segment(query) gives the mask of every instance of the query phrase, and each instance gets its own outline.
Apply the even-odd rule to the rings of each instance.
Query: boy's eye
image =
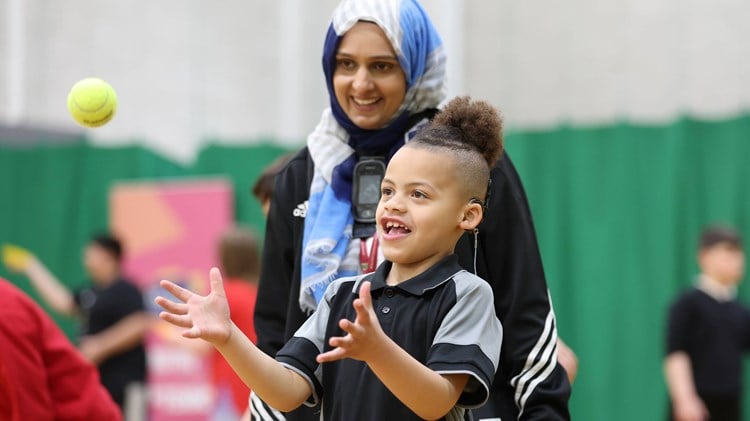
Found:
[[[418,198],[427,198],[427,195],[421,191],[417,190],[415,190],[412,194],[413,197]]]
[[[381,196],[387,196],[391,195],[392,191],[392,189],[385,187],[381,189]]]

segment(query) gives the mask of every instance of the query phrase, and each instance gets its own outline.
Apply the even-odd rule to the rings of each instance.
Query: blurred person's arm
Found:
[[[694,336],[692,328],[695,323],[692,316],[695,312],[692,307],[690,295],[680,295],[672,304],[669,309],[667,321],[666,344],[666,356],[664,360],[664,374],[672,406],[673,418],[678,421],[702,421],[708,419],[708,412],[696,389],[691,360],[687,351],[694,347]]]
[[[562,365],[566,372],[570,383],[572,385],[577,375],[579,364],[578,358],[574,352],[562,339],[558,338],[557,346],[558,356],[558,362]]]
[[[698,395],[695,386],[691,363],[688,354],[682,351],[678,351],[669,354],[664,361],[664,372],[667,385],[672,404],[674,419],[678,421],[702,421],[708,419],[708,412],[704,403]]]
[[[143,341],[146,332],[150,326],[152,318],[147,312],[137,312],[127,316],[108,328],[96,334],[85,336],[80,341],[79,348],[85,357],[90,361],[97,365],[112,356],[117,355],[133,348]]]
[[[25,249],[14,245],[3,245],[2,256],[4,264],[12,271],[25,274],[30,280],[32,285],[39,294],[44,302],[56,312],[67,315],[74,315],[77,309],[73,294],[68,290],[56,276],[49,271],[43,263],[36,258],[32,253]]]

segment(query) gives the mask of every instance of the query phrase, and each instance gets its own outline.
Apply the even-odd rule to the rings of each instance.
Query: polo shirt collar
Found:
[[[458,257],[455,253],[447,256],[431,267],[424,272],[393,287],[404,291],[412,295],[421,296],[426,292],[439,286],[451,279],[458,272],[463,270],[458,263]],[[385,260],[377,269],[373,274],[371,281],[371,291],[389,287],[385,281],[392,266],[392,262]]]
[[[732,300],[736,299],[737,294],[737,290],[736,286],[730,285],[725,285],[704,274],[700,274],[698,277],[697,287],[705,293],[717,301],[722,302],[732,301]]]

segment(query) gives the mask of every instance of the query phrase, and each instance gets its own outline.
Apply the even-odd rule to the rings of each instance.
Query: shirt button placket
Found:
[[[381,300],[381,306],[379,311],[381,314],[379,319],[384,330],[389,333],[392,322],[392,311],[393,301],[392,299],[395,295],[393,288],[386,288],[383,292]]]

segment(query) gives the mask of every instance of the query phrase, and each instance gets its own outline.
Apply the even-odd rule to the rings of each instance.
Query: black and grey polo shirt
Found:
[[[329,337],[346,335],[337,325],[342,318],[353,320],[357,317],[352,303],[358,296],[359,286],[363,280],[371,280],[373,307],[384,332],[412,356],[436,372],[446,374],[467,373],[470,379],[455,408],[446,416],[447,420],[462,420],[464,409],[481,406],[488,398],[491,382],[498,366],[502,337],[502,325],[495,315],[492,290],[486,282],[461,268],[456,255],[451,255],[421,274],[396,286],[389,286],[384,283],[392,264],[386,261],[372,274],[339,279],[330,285],[316,311],[276,355],[277,360],[303,376],[311,385],[314,392],[306,404],[310,406],[322,404],[322,420],[410,420],[419,418],[393,395],[364,362],[347,359],[320,365],[316,361],[317,355],[332,349],[328,343]]]

